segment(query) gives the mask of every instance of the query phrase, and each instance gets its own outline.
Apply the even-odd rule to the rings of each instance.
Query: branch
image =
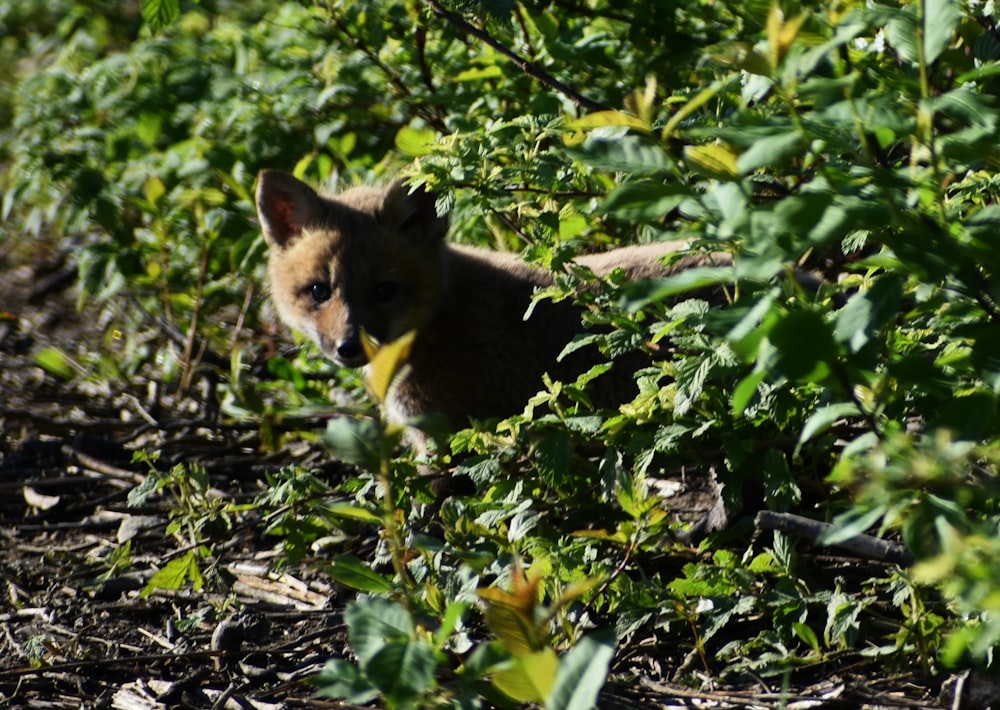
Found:
[[[505,46],[498,40],[486,32],[472,25],[459,15],[444,8],[438,0],[427,0],[435,15],[449,22],[465,33],[473,36],[485,43],[510,60],[523,71],[548,87],[564,95],[578,107],[593,111],[599,111],[610,110],[606,106],[583,96],[567,85],[559,81],[546,72],[538,65],[522,57]]]
[[[860,555],[866,558],[896,564],[902,566],[908,566],[914,564],[914,557],[905,546],[867,535],[861,534],[843,541],[836,546]],[[790,534],[811,539],[816,539],[832,526],[828,524],[793,514],[762,510],[757,513],[754,525],[759,529],[777,530]]]

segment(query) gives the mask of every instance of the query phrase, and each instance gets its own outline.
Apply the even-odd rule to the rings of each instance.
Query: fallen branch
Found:
[[[912,565],[915,561],[913,555],[902,545],[871,536],[861,534],[833,545],[870,559],[887,562],[903,566]],[[761,530],[776,530],[797,536],[816,540],[833,525],[792,514],[767,511],[759,511],[755,520],[756,527]]]

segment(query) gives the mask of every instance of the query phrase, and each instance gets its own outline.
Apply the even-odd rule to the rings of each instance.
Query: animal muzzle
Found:
[[[367,363],[367,358],[361,343],[360,333],[352,332],[339,339],[335,339],[325,335],[320,335],[320,346],[326,355],[340,365],[353,368],[360,367]]]

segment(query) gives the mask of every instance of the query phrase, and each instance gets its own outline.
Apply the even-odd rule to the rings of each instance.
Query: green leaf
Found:
[[[883,326],[896,317],[903,293],[903,282],[901,277],[894,275],[879,279],[868,289],[854,294],[843,308],[838,312],[834,331],[834,336],[837,341],[846,344],[851,352],[857,353],[872,339]]]
[[[594,168],[609,171],[618,171],[640,176],[658,174],[669,170],[673,162],[661,146],[644,137],[630,134],[622,135],[609,135],[605,132],[594,131],[582,144],[563,148],[571,157]]]
[[[863,533],[873,526],[885,513],[885,509],[881,506],[874,506],[867,508],[857,506],[834,518],[833,527],[826,530],[818,539],[818,543],[824,545],[835,545]]]
[[[801,622],[792,622],[792,628],[796,635],[804,642],[815,652],[819,652],[820,649],[819,640],[814,630],[806,624]]]
[[[354,464],[368,471],[379,471],[382,459],[387,455],[383,439],[384,431],[379,422],[371,419],[348,417],[342,417],[328,421],[326,430],[322,436],[322,441],[343,461]]]
[[[411,330],[390,343],[377,343],[362,329],[361,340],[369,363],[366,369],[366,385],[373,396],[380,404],[387,401],[393,388],[407,375],[407,363],[417,331]]]
[[[852,402],[843,402],[822,407],[814,411],[805,422],[799,436],[795,451],[796,457],[802,445],[821,433],[826,431],[837,421],[846,417],[859,416],[861,413],[856,404]]]
[[[649,221],[658,221],[678,207],[686,199],[691,196],[691,191],[683,185],[658,182],[630,181],[621,185],[606,197],[599,210],[624,220]]]
[[[367,523],[382,523],[382,518],[370,510],[362,507],[344,502],[330,504],[326,507],[326,511],[333,516],[355,520]]]
[[[157,589],[174,590],[182,589],[190,580],[195,591],[200,591],[203,586],[203,580],[198,565],[199,551],[191,550],[184,555],[172,560],[154,574],[139,596],[146,597]]]
[[[433,152],[433,148],[438,137],[437,133],[430,129],[419,129],[408,126],[404,126],[396,133],[395,140],[396,147],[405,154],[415,157],[425,156]]]
[[[829,325],[825,322],[820,314],[810,311],[794,311],[784,316],[771,330],[767,338],[776,351],[767,358],[766,366],[768,370],[774,374],[794,382],[817,382],[826,378],[831,370],[831,363],[837,352],[836,345]]]
[[[658,279],[647,279],[628,284],[623,290],[619,305],[632,313],[640,311],[651,303],[657,303],[676,296],[698,290],[733,282],[736,277],[731,266],[702,266],[683,270],[674,275]]]
[[[356,666],[342,659],[330,659],[313,682],[318,688],[317,694],[321,697],[341,698],[350,703],[359,704],[366,704],[376,698],[379,693],[359,670]]]
[[[919,47],[917,35],[918,27],[917,8],[916,4],[912,4],[896,11],[886,28],[886,38],[899,55],[906,61],[915,62],[919,61]]]
[[[607,678],[609,666],[615,651],[615,635],[613,630],[605,630],[585,635],[560,661],[554,685],[545,702],[546,710],[589,710],[596,706],[598,695]]]
[[[493,673],[492,684],[510,698],[523,703],[541,703],[549,694],[554,685],[559,665],[559,658],[551,648],[546,647],[534,653],[512,659],[508,667]]]
[[[46,347],[36,354],[34,360],[35,364],[60,379],[69,380],[73,378],[75,374],[75,369],[69,357],[61,350],[55,347]]]
[[[153,32],[157,32],[161,29],[172,24],[176,20],[179,15],[179,0],[142,0],[141,5],[141,12],[144,20]]]
[[[329,570],[330,576],[337,581],[346,586],[366,592],[383,594],[392,591],[391,581],[373,571],[361,560],[351,555],[342,555],[334,560]]]
[[[962,4],[956,0],[922,0],[924,14],[923,21],[924,31],[923,44],[925,62],[930,64],[936,61],[952,42],[959,22],[963,13]]]
[[[567,475],[572,453],[571,444],[567,433],[560,429],[547,434],[537,445],[535,458],[540,474],[548,480],[558,480]]]
[[[758,370],[743,378],[734,388],[731,400],[731,407],[734,414],[738,416],[742,415],[753,399],[757,392],[759,386],[763,381],[767,373],[763,370]]]
[[[365,677],[384,694],[389,707],[396,707],[425,694],[433,688],[437,662],[433,648],[425,642],[417,640],[402,639],[389,642],[364,664]]]
[[[349,643],[357,656],[363,670],[367,671],[367,665],[388,643],[408,640],[413,635],[414,625],[409,613],[405,608],[394,602],[384,599],[371,597],[360,599],[347,605],[343,616],[347,625]]]
[[[778,167],[785,161],[793,156],[801,154],[803,147],[803,138],[798,132],[789,132],[771,136],[756,140],[751,147],[740,155],[736,162],[736,169],[740,175],[747,175],[762,167]]]
[[[440,626],[434,635],[435,647],[442,650],[448,641],[457,623],[468,607],[466,603],[456,600],[449,603],[441,620]]]

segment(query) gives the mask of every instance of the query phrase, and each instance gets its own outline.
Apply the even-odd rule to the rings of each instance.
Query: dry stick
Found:
[[[915,561],[913,556],[904,546],[871,536],[861,534],[850,538],[834,545],[870,559],[906,566],[912,565]],[[832,525],[789,513],[778,513],[770,511],[759,511],[754,522],[758,529],[775,530],[815,540],[832,527]]]
[[[67,444],[62,444],[61,451],[69,458],[82,467],[115,479],[121,479],[135,483],[141,483],[146,479],[145,475],[109,464],[78,450]]]
[[[522,57],[508,48],[488,33],[472,25],[459,15],[446,9],[436,0],[429,0],[429,4],[435,15],[449,22],[462,31],[473,36],[482,41],[510,60],[524,72],[567,97],[578,107],[587,109],[591,111],[606,111],[608,107],[585,97],[567,85],[559,81],[547,73],[538,65]]]

